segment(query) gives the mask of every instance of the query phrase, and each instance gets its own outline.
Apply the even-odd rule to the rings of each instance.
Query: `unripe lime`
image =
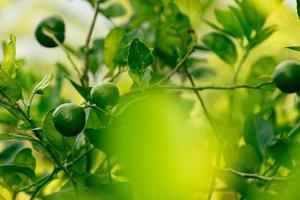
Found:
[[[280,63],[276,68],[273,74],[273,80],[276,85],[282,92],[287,93],[292,93],[296,92],[300,90],[300,65],[298,62],[290,60],[288,60]]]
[[[120,94],[118,89],[113,83],[107,82],[106,83],[102,83],[93,87],[91,91],[91,97],[92,103],[94,103],[101,108],[106,109],[114,106],[118,103]]]
[[[53,120],[55,128],[64,136],[69,137],[75,136],[77,135],[84,129],[85,125],[85,113],[83,109],[81,107],[71,103],[66,103],[57,107],[53,113]]]
[[[57,43],[49,36],[44,32],[48,32],[51,34],[61,43],[63,43],[65,38],[65,26],[64,22],[61,17],[57,16],[51,16],[53,17],[49,17],[41,21],[37,27],[35,32],[35,36],[38,42],[43,46],[51,48],[57,46]]]

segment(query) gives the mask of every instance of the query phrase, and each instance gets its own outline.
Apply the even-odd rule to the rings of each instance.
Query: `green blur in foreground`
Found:
[[[115,141],[112,146],[115,146],[118,154],[126,167],[126,174],[133,183],[134,190],[138,192],[142,199],[185,199],[189,193],[201,189],[208,181],[209,172],[207,171],[211,162],[207,157],[210,153],[205,151],[200,139],[199,135],[193,127],[189,126],[186,118],[188,114],[182,103],[175,95],[161,93],[153,94],[142,96],[143,99],[129,106],[119,117],[122,124],[119,129],[113,131],[118,133],[114,139]]]

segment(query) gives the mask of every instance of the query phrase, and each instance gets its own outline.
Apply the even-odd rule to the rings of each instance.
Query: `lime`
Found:
[[[113,83],[107,82],[106,83],[102,83],[93,87],[91,91],[91,97],[92,103],[94,103],[101,108],[106,109],[110,108],[114,106],[118,103],[120,94],[118,89]]]
[[[290,60],[288,60],[280,63],[276,68],[273,74],[273,80],[276,85],[282,92],[287,93],[292,93],[296,92],[300,90],[300,65],[298,62]]]
[[[53,120],[55,128],[64,136],[69,137],[75,136],[79,134],[84,128],[85,124],[85,114],[84,110],[81,107],[71,103],[66,103],[57,107],[53,113]]]
[[[65,26],[64,22],[61,17],[57,16],[52,16],[45,19],[40,22],[36,29],[35,36],[38,42],[43,46],[51,48],[57,46],[57,43],[49,36],[45,33],[46,31],[53,35],[60,43],[63,43],[65,38]]]

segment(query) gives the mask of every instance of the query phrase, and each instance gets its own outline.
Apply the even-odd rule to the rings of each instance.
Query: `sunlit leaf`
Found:
[[[16,38],[15,36],[11,34],[10,36],[10,40],[7,42],[5,50],[4,57],[2,63],[2,69],[13,79],[15,78],[17,74],[16,73],[17,67],[16,58]]]
[[[113,4],[109,6],[109,7],[105,9],[101,9],[101,13],[106,16],[109,17],[118,17],[122,16],[126,14],[126,10],[125,9],[121,4],[116,4],[118,3],[114,4]]]
[[[52,73],[50,74],[45,76],[34,88],[32,92],[32,95],[37,94],[41,94],[44,89],[49,86],[53,78],[54,74]]]
[[[157,34],[157,38],[155,42],[155,52],[167,63],[172,66],[175,66],[178,60],[184,56],[189,50],[192,43],[192,36],[191,32],[192,28],[189,19],[186,15],[182,14],[176,5],[170,2],[165,9],[163,14],[158,24]]]

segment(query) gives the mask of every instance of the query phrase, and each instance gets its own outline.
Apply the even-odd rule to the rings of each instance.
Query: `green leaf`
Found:
[[[265,57],[260,58],[251,66],[251,70],[249,75],[247,79],[247,83],[251,84],[255,84],[260,81],[259,80],[263,81],[268,80],[271,78],[270,76],[278,63],[273,57],[267,56]]]
[[[297,0],[297,14],[300,19],[300,0]]]
[[[244,36],[244,32],[239,20],[235,14],[230,10],[224,10],[216,9],[215,12],[216,17],[219,23],[222,25],[223,29],[224,32],[234,37],[241,38]]]
[[[250,25],[248,23],[242,11],[238,8],[231,6],[229,6],[230,11],[234,14],[239,21],[244,33],[248,40],[252,39],[251,38],[251,35],[252,29]]]
[[[244,126],[243,135],[245,143],[251,145],[259,152],[264,152],[267,147],[271,146],[276,142],[276,138],[273,131],[273,128],[270,123],[259,116],[249,116],[245,122]]]
[[[270,37],[274,32],[278,29],[277,26],[272,26],[268,27],[264,29],[259,32],[258,33],[254,39],[250,42],[250,47],[252,48],[260,44]]]
[[[224,61],[231,65],[233,65],[236,63],[238,55],[237,56],[237,51],[234,43],[226,36],[222,34],[218,33],[209,33],[204,36],[202,40],[203,42],[206,47],[207,48],[213,52],[218,56]]]
[[[157,38],[155,42],[155,52],[158,56],[162,58],[162,60],[171,66],[174,67],[177,63],[183,56],[187,54],[191,47],[193,39],[192,32],[191,34],[192,27],[189,18],[185,15],[181,13],[177,6],[173,3],[169,3],[165,9],[163,14],[160,18],[157,29]]]
[[[36,165],[36,161],[32,154],[32,150],[28,148],[25,148],[16,154],[16,155],[14,159],[13,164],[20,166],[22,166],[30,168],[30,169],[35,170]]]
[[[190,70],[189,70],[191,75],[195,78],[198,79],[210,78],[215,76],[216,74],[216,72],[212,69],[210,67],[200,66],[202,67],[197,67]]]
[[[110,145],[109,144],[110,142],[109,137],[109,133],[106,128],[102,128],[98,129],[85,129],[84,134],[85,132],[86,137],[88,138],[90,143],[94,145],[95,148],[102,150],[106,150],[108,149]]]
[[[177,5],[181,12],[189,17],[190,20],[193,27],[196,28],[199,23],[201,19],[202,11],[202,2],[198,0],[174,0],[173,2]]]
[[[153,57],[149,48],[144,44],[137,39],[134,39],[131,43],[129,50],[128,59],[128,63],[130,72],[129,75],[135,74],[136,75],[140,78],[138,79],[141,80],[147,68],[148,67],[152,64],[153,60]],[[130,76],[135,80],[136,79],[134,75],[134,77]],[[141,81],[136,81],[139,82]]]
[[[0,156],[0,163],[2,164],[11,162],[16,154],[22,147],[22,143],[18,142],[13,142],[15,143],[9,144],[7,145],[6,148],[1,151]]]
[[[54,111],[52,109],[46,116],[43,122],[43,132],[45,137],[50,144],[54,147],[61,151],[65,151],[62,153],[68,153],[72,148],[75,141],[75,138],[68,138],[61,135],[56,129],[54,125],[52,116]]]
[[[129,47],[132,40],[136,35],[136,32],[127,30],[126,28],[122,28],[118,27],[111,30],[111,31],[106,38],[104,44],[104,50],[103,57],[105,65],[112,71],[113,70],[118,66],[124,66],[127,64],[128,52]]]
[[[30,141],[34,139],[31,136],[23,134],[7,133],[9,134],[0,134],[0,142],[18,141],[24,141],[28,140]]]
[[[45,76],[34,88],[32,92],[33,97],[36,94],[42,94],[43,90],[50,85],[51,82],[53,78],[54,74],[52,73],[50,74]]]
[[[85,128],[88,129],[94,129],[105,128],[107,126],[108,120],[109,119],[106,113],[100,111],[96,109],[90,108],[92,109],[89,109],[88,117],[87,122]]]
[[[125,8],[121,5],[117,3],[110,5],[109,7],[105,9],[101,9],[101,11],[100,11],[104,16],[112,18],[114,17],[118,17],[122,16],[126,14],[126,12]]]
[[[4,99],[8,101],[12,104],[16,103],[22,96],[22,92],[20,87],[17,82],[9,77],[8,75],[4,70],[0,68],[0,99]]]
[[[90,92],[92,88],[90,87],[88,87],[82,86],[77,83],[70,78],[68,77],[65,78],[68,79],[72,85],[76,90],[86,101],[90,101],[91,97],[90,96]]]
[[[300,46],[289,46],[291,47],[286,47],[286,48],[296,51],[300,51]]]
[[[13,79],[16,77],[17,73],[16,74],[17,69],[16,56],[16,38],[15,36],[11,34],[10,37],[10,39],[6,45],[5,50],[4,57],[2,63],[2,69]]]
[[[9,164],[5,165],[0,165],[0,176],[2,176],[9,173],[19,173],[24,175],[32,179],[36,178],[35,177],[35,174],[33,170],[31,168],[23,166],[20,166],[12,164]]]
[[[260,3],[256,0],[243,0],[241,4],[241,7],[245,17],[248,23],[251,27],[257,31],[258,31],[262,28],[265,23],[267,15],[264,9]]]

